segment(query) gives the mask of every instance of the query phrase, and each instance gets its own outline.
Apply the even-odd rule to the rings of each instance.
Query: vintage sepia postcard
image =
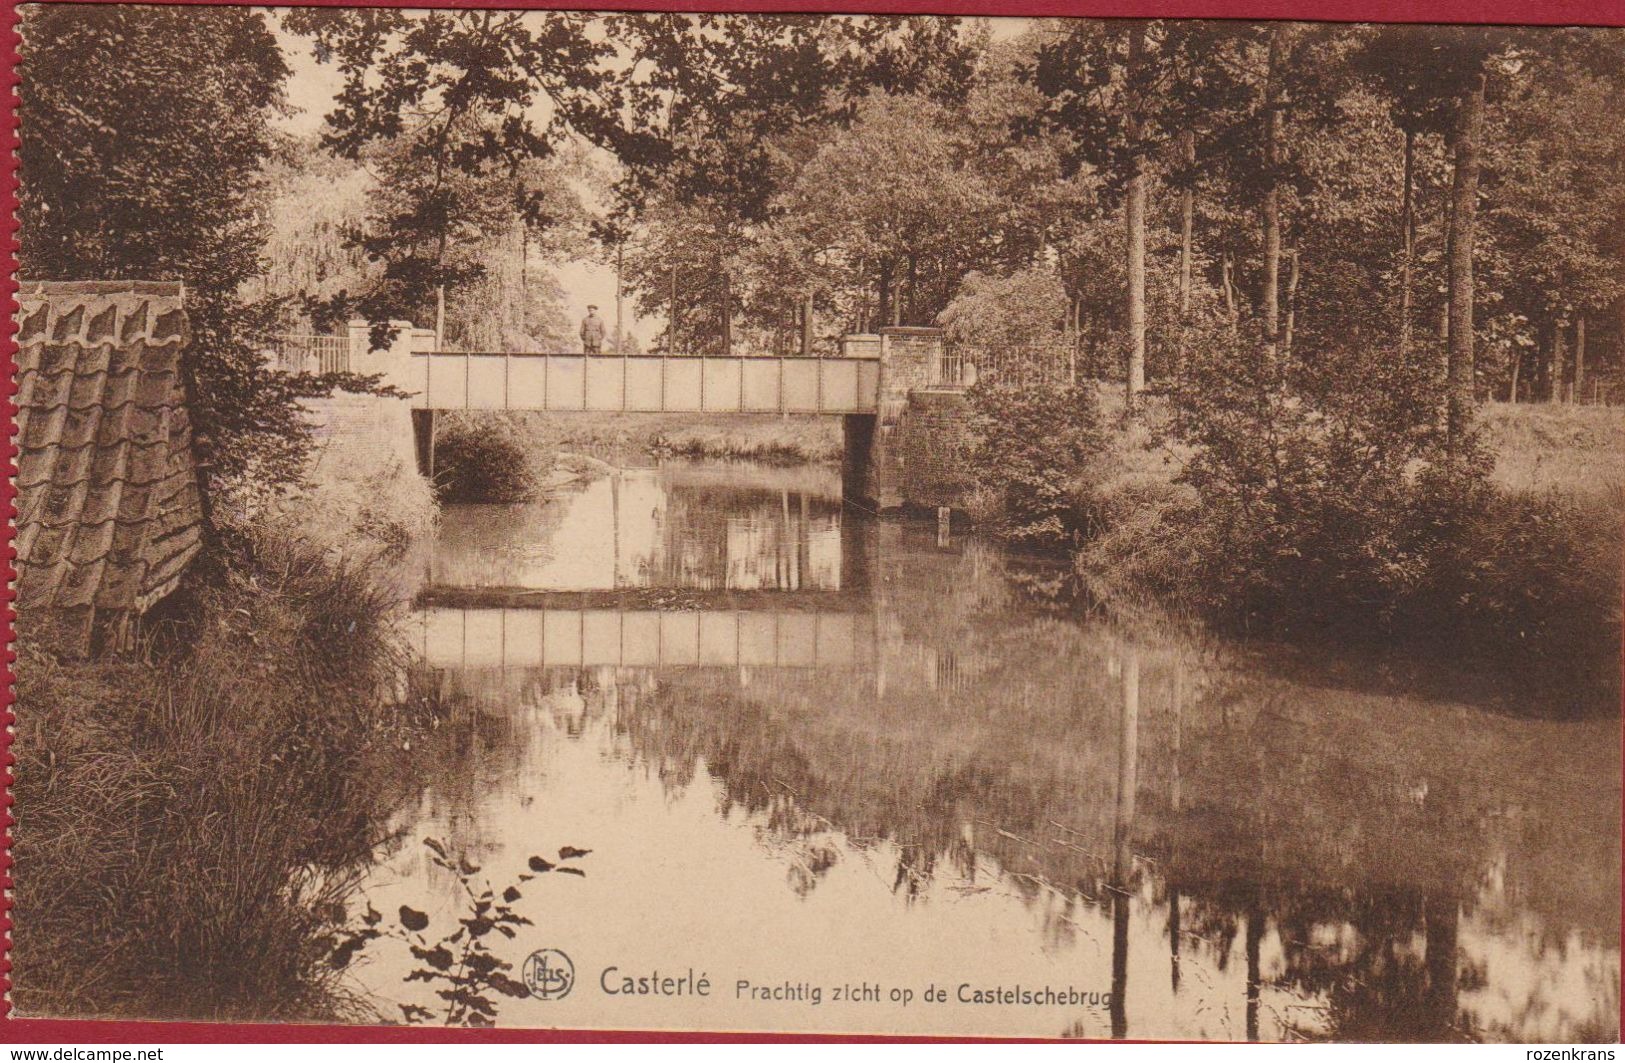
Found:
[[[13,1017],[778,1034],[1295,1042],[1612,1042],[1620,1039],[1621,571],[1625,510],[1625,29],[1216,20],[29,3],[18,6],[14,486],[15,608],[9,1004]]]

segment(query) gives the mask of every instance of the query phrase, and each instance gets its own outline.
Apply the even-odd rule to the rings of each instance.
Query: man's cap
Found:
[[[595,304],[589,304],[587,308],[590,311],[598,309],[598,306]]]

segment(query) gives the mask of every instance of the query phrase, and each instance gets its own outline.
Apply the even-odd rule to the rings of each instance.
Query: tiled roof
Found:
[[[24,282],[19,292],[17,533],[19,614],[25,625],[48,619],[52,638],[66,640],[65,651],[84,653],[171,591],[201,544],[203,512],[179,361],[189,333],[178,282]]]

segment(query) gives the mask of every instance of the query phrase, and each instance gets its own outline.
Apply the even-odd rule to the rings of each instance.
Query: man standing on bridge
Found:
[[[597,305],[589,305],[587,315],[581,323],[580,334],[585,354],[590,355],[600,355],[605,332],[604,321],[597,316]]]

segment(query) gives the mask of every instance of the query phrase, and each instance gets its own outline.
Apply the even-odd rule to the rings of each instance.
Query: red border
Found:
[[[294,0],[290,6],[362,6],[700,11],[719,12],[903,13],[908,14],[1196,18],[1354,22],[1487,23],[1543,25],[1625,26],[1625,0],[1071,0],[625,0],[589,0],[575,3],[532,0]],[[269,1042],[274,1043],[642,1043],[958,1043],[956,1038],[543,1029],[456,1030],[433,1027],[241,1024],[10,1018],[10,1000],[0,1001],[0,1043],[68,1044]],[[9,752],[13,714],[13,556],[14,485],[15,343],[9,324],[0,340],[0,393],[8,426],[3,446],[7,476],[0,484],[0,502],[7,517],[3,553],[8,584],[0,590],[6,687],[0,694],[0,783],[0,928],[0,994],[10,989],[10,811],[13,756]],[[0,1],[0,89],[5,95],[0,134],[5,160],[0,172],[0,239],[8,264],[0,279],[0,295],[7,323],[15,316],[17,86],[17,0]],[[976,1040],[997,1043],[1044,1043],[1045,1039],[987,1039]],[[207,3],[221,0],[162,0],[167,3]],[[123,0],[66,0],[83,3],[127,2]]]

